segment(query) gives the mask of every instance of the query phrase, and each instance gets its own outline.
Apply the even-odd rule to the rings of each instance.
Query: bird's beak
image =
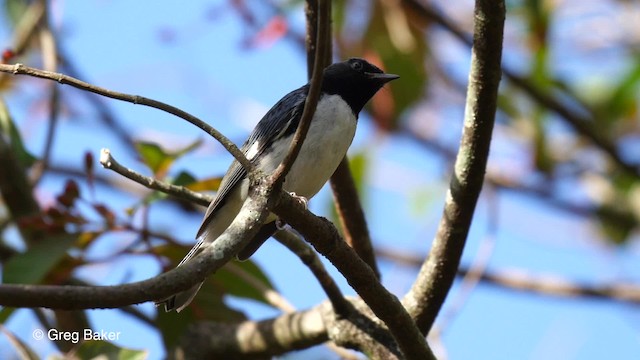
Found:
[[[367,74],[371,79],[375,79],[381,81],[382,83],[386,83],[393,80],[398,79],[400,76],[394,74],[380,73],[367,73]]]

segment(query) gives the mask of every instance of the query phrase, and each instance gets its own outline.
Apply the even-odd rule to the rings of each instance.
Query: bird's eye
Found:
[[[356,70],[357,71],[361,71],[363,69],[363,65],[361,61],[356,61],[351,64],[352,69]]]

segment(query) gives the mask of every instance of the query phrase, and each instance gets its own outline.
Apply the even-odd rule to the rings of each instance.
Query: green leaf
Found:
[[[29,5],[29,2],[25,0],[5,0],[5,10],[8,17],[14,27],[19,22],[25,13]]]
[[[143,360],[148,358],[148,354],[147,351],[141,350],[135,350],[121,347],[109,342],[101,340],[90,340],[82,343],[78,348],[73,351],[73,358],[86,359],[95,359],[100,358],[114,360]]]
[[[640,87],[640,61],[636,61],[634,65],[622,79],[616,87],[609,92],[610,96],[605,102],[605,108],[598,112],[605,116],[602,119],[608,120],[608,125],[617,120],[621,117],[633,113],[637,105],[638,90]],[[606,129],[611,127],[605,127]]]
[[[607,205],[602,205],[596,210],[596,214],[599,221],[600,230],[607,238],[611,242],[618,245],[625,244],[629,239],[632,232],[638,225],[637,219],[628,211],[620,207]]]
[[[17,308],[9,308],[5,307],[1,309],[0,310],[0,324],[3,324],[9,319],[16,309]]]
[[[365,193],[363,192],[368,169],[369,159],[368,159],[366,151],[362,151],[349,156],[349,164],[352,175],[357,189],[360,196],[361,200]]]
[[[247,319],[244,314],[229,307],[224,303],[220,294],[213,293],[211,288],[203,287],[190,305],[180,313],[172,312],[166,313],[162,307],[158,307],[158,315],[156,320],[157,326],[163,337],[165,348],[169,350],[176,346],[188,327],[196,322],[205,320],[224,323],[239,322]]]
[[[197,181],[195,177],[190,173],[186,171],[182,171],[178,173],[178,175],[171,181],[173,185],[182,186],[186,186],[193,183]]]
[[[63,258],[66,254],[68,249],[76,243],[77,235],[65,234],[63,235],[52,235],[37,243],[26,252],[11,257],[6,263],[3,270],[3,283],[12,284],[35,284],[41,282],[46,276]]]
[[[202,140],[198,139],[185,147],[172,152],[164,150],[159,144],[142,141],[136,142],[135,146],[143,161],[153,172],[156,177],[164,178],[168,170],[175,160],[196,149],[202,144]]]
[[[157,144],[148,142],[137,142],[135,145],[142,159],[143,163],[149,167],[156,176],[166,173],[166,171],[170,166],[174,160],[168,153]]]
[[[246,279],[249,278],[262,284],[269,289],[273,289],[273,285],[265,273],[252,261],[249,260],[241,262],[235,261],[228,264],[223,267],[207,279],[203,287],[196,298],[196,301],[202,293],[209,293],[207,296],[220,297],[225,295],[229,295],[256,300],[269,305],[261,292]],[[178,264],[188,251],[188,247],[169,245],[154,247],[154,253],[169,258],[173,264]]]
[[[192,174],[186,171],[181,171],[171,182],[172,184],[180,186],[184,186],[191,190],[196,191],[217,191],[221,183],[222,177],[212,177],[199,180],[195,178]]]
[[[9,138],[11,150],[16,156],[19,162],[26,168],[30,167],[36,162],[37,158],[28,152],[23,142],[20,134],[3,99],[0,96],[0,134],[5,134]]]
[[[274,290],[273,285],[263,271],[253,262],[249,261],[234,261],[227,264],[216,272],[213,276],[209,277],[205,285],[209,284],[220,293],[227,294],[259,301],[267,305],[272,306],[264,296],[263,292],[256,286],[252,283],[256,282],[268,289]]]

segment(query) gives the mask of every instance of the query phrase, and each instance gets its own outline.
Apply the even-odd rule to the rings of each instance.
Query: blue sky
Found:
[[[211,11],[224,1],[155,2],[56,0],[53,15],[63,39],[61,46],[91,83],[119,91],[142,95],[173,104],[209,122],[239,144],[253,125],[282,95],[306,82],[306,64],[301,51],[292,43],[280,40],[270,46],[251,49],[241,46],[247,31],[232,13]],[[558,299],[479,285],[447,327],[442,339],[449,359],[632,359],[640,350],[640,335],[635,307],[605,301]],[[637,244],[619,250],[598,242],[592,226],[585,219],[570,217],[535,200],[511,194],[499,194],[494,203],[486,195],[480,200],[462,263],[470,264],[490,234],[496,243],[489,262],[489,270],[525,269],[535,274],[552,274],[573,280],[595,283],[611,281],[640,281],[640,256]],[[446,185],[442,160],[401,138],[379,136],[365,117],[360,123],[351,154],[365,152],[370,160],[370,184],[366,210],[375,244],[426,255],[440,216]],[[190,157],[178,162],[175,168],[186,168],[200,176],[220,175],[226,168],[230,159],[214,141],[189,124],[159,111],[109,100],[110,104],[135,138],[160,142],[170,149],[203,137],[207,144]],[[271,240],[254,257],[287,299],[300,309],[312,306],[326,298],[309,273],[279,244]],[[78,163],[85,150],[97,155],[102,147],[109,147],[119,162],[143,171],[136,159],[127,156],[116,138],[96,134],[85,104],[77,104],[81,115],[64,122],[53,158],[56,163]],[[90,311],[93,328],[124,332],[119,345],[149,349],[151,360],[163,357],[160,339],[129,318],[114,316],[111,310]],[[145,279],[158,273],[159,267],[154,260],[131,256],[119,259],[115,264],[94,266],[81,272],[81,276],[108,284]],[[167,222],[171,208],[153,209],[152,223],[188,243],[200,223],[196,216]],[[399,296],[408,290],[416,270],[382,261],[384,283]],[[53,350],[52,345],[30,339],[37,322],[25,311],[20,311],[7,326],[45,356]],[[230,299],[230,303],[258,320],[278,314],[274,310],[244,300]],[[25,140],[37,154],[43,142],[44,126],[23,121]],[[460,57],[468,51],[449,41],[440,47],[457,55],[451,65],[464,74],[468,61]],[[325,190],[312,201],[312,211],[326,214],[331,195]],[[134,203],[134,199],[102,191],[97,195],[124,208]],[[34,96],[45,89],[45,82],[30,79],[21,86],[22,92]],[[26,119],[29,113],[16,98],[8,97],[7,102],[17,119]],[[461,116],[447,121],[445,132],[454,136],[460,132],[462,108],[450,112]],[[114,244],[104,240],[102,245],[92,248],[93,256],[108,253]],[[57,192],[64,180],[48,177],[44,187]],[[354,294],[339,274],[331,269],[346,294]],[[498,230],[491,235],[488,230],[489,220],[498,223]],[[307,356],[327,357],[325,350],[315,350]],[[417,208],[409,205],[417,199],[427,199]],[[154,306],[145,303],[140,309],[151,313]],[[300,27],[301,11],[292,21]],[[459,288],[456,284],[448,299],[455,297]],[[401,75],[403,69],[386,69]],[[5,43],[10,38],[3,26]],[[7,349],[0,335],[0,348]],[[493,160],[504,152],[492,153]]]

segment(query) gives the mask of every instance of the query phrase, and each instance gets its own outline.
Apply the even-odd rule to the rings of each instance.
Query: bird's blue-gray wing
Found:
[[[242,152],[246,155],[253,146],[253,156],[250,160],[254,162],[263,154],[274,141],[284,136],[290,135],[297,129],[308,90],[308,85],[304,86],[291,92],[285,96],[279,101],[265,114],[241,148]],[[246,176],[248,172],[235,160],[234,160],[222,181],[220,188],[215,198],[208,208],[203,222],[197,234],[196,238],[200,240],[215,215],[215,212],[223,206],[229,194],[231,194]]]

